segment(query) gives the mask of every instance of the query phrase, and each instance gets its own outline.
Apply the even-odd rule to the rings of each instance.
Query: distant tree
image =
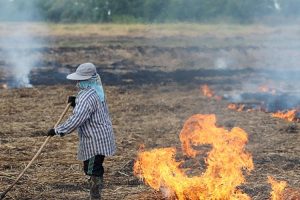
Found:
[[[63,12],[65,12],[65,7],[67,7],[68,3],[67,1],[63,0],[49,0],[51,1],[46,1],[42,4],[41,2],[40,7],[41,5],[44,10],[44,14],[45,18],[49,21],[58,22],[63,21],[62,16],[63,16]]]
[[[228,16],[240,22],[250,22],[258,17],[261,17],[267,15],[271,13],[273,9],[270,2],[273,0],[229,0],[225,8],[225,11],[224,16]]]
[[[25,0],[0,0],[0,20],[43,20],[55,22],[118,22],[122,21],[129,22],[133,21],[148,22],[167,22],[181,21],[204,22],[221,19],[228,19],[237,22],[248,23],[266,16],[279,15],[277,16],[300,17],[300,0]]]
[[[164,9],[160,15],[160,19],[162,20],[171,21],[175,20],[176,21],[198,21],[200,16],[204,13],[200,11],[202,6],[202,2],[198,0],[169,0],[169,2]]]
[[[290,17],[299,17],[300,15],[300,1],[298,0],[278,0],[278,4],[280,5],[281,11],[283,14],[284,15]]]
[[[166,8],[167,8],[170,1],[168,0],[145,0],[144,3],[142,10],[143,8],[143,18],[148,21],[162,21],[161,15],[162,17],[162,13],[166,12]]]
[[[112,2],[109,0],[91,0],[90,5],[90,12],[92,13],[91,18],[92,21],[95,22],[107,22],[111,21],[112,7]]]

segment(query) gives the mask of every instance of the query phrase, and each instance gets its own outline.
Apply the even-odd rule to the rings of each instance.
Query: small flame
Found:
[[[231,103],[229,104],[228,104],[227,108],[233,110],[237,110],[237,104]]]
[[[206,84],[201,86],[201,90],[203,95],[209,98],[213,98],[218,101],[222,100],[224,98],[221,96],[215,95],[214,91]]]
[[[272,114],[272,117],[280,118],[285,119],[289,121],[296,121],[297,117],[297,110],[294,109],[286,112],[279,111],[275,113]]]
[[[210,98],[214,97],[214,92],[210,89],[208,85],[204,84],[206,85],[202,85],[201,88],[203,95]]]
[[[237,104],[231,103],[229,104],[228,104],[227,108],[233,110],[235,110],[239,112],[243,111],[245,109],[245,105],[243,104]]]
[[[259,91],[265,93],[270,93],[274,95],[276,94],[276,90],[275,89],[270,87],[266,85],[261,85],[263,86],[259,86]]]
[[[208,153],[208,157],[205,160],[208,169],[201,175],[192,177],[186,175],[185,170],[180,168],[182,161],[180,162],[175,160],[176,148],[168,148],[154,149],[150,151],[140,152],[134,166],[134,174],[142,178],[144,182],[156,190],[163,190],[167,194],[179,200],[185,200],[190,199],[194,200],[207,199],[225,199],[230,200],[236,199],[247,200],[251,198],[236,187],[245,182],[245,180],[242,169],[250,171],[254,169],[253,163],[251,155],[244,151],[245,145],[248,141],[246,132],[238,127],[233,128],[231,131],[216,127],[216,115],[202,115],[198,114],[193,116],[186,121],[180,135],[180,139],[182,144],[182,148],[185,155],[193,158],[201,153],[201,152],[193,148],[194,146],[208,144],[212,145],[212,150]]]
[[[259,86],[259,91],[262,92],[268,92],[269,90],[269,88],[267,86],[263,85],[264,86]]]
[[[283,196],[284,190],[286,187],[287,183],[284,181],[277,182],[273,177],[268,176],[268,183],[271,184],[272,190],[271,195],[271,199],[274,200],[283,200]]]

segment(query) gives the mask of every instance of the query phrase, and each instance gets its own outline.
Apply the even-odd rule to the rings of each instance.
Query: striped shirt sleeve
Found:
[[[69,134],[86,121],[90,116],[93,111],[93,110],[89,103],[88,99],[85,99],[88,97],[83,95],[81,98],[77,103],[73,111],[73,115],[68,118],[67,121],[60,125],[55,128],[56,133],[62,136],[66,134]]]

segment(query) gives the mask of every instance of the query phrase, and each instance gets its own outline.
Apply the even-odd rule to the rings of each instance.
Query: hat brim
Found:
[[[91,78],[93,76],[86,76],[78,75],[76,72],[68,75],[67,76],[66,78],[70,80],[86,80]]]

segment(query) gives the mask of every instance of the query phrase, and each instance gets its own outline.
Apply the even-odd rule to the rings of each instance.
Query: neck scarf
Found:
[[[101,79],[99,75],[97,74],[95,74],[89,79],[88,80],[80,81],[77,83],[77,87],[81,90],[79,93],[80,94],[83,90],[91,88],[95,90],[100,100],[100,101],[104,101],[105,99],[104,91],[102,85]]]

